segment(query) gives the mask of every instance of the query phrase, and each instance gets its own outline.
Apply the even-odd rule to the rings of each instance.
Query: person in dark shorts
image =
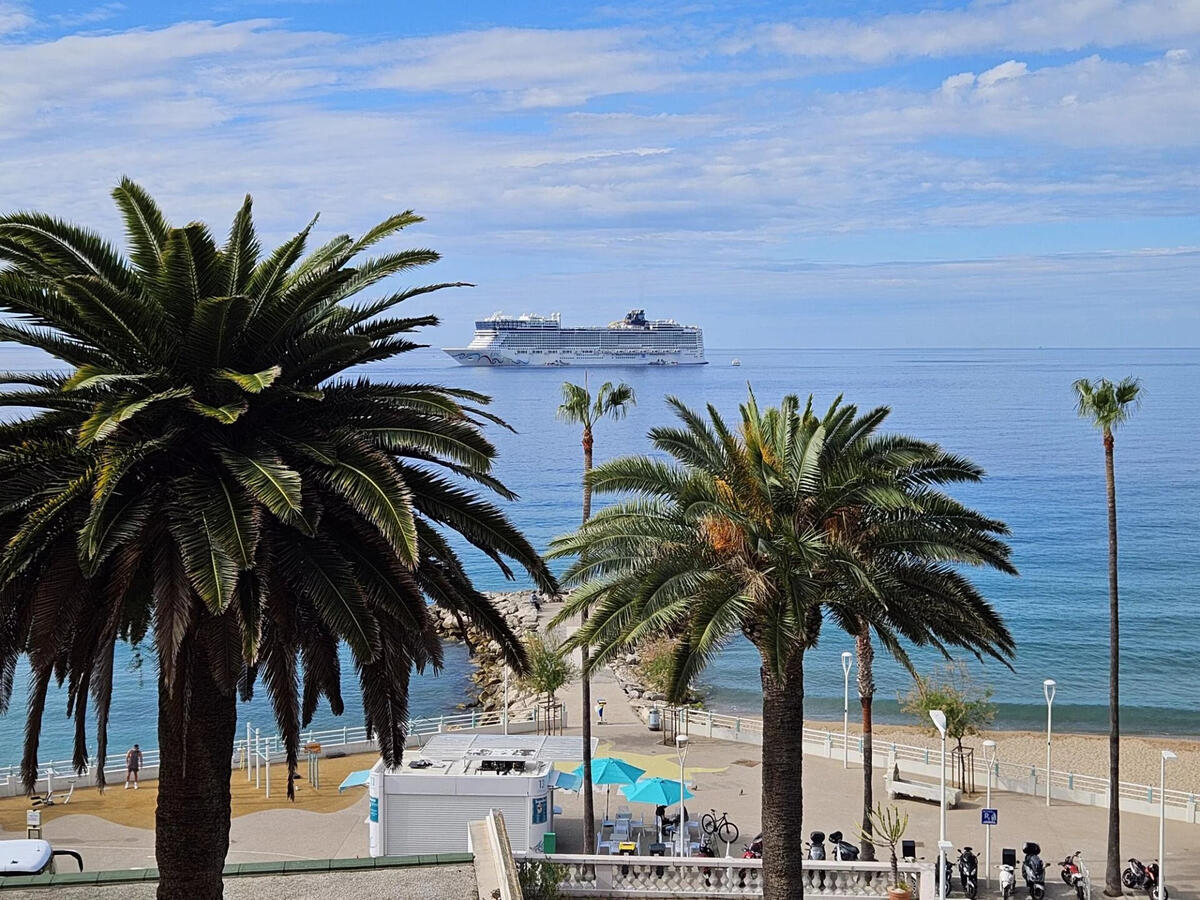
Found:
[[[132,780],[132,785],[135,790],[139,788],[138,781],[138,774],[142,761],[142,753],[140,750],[139,745],[135,743],[132,749],[127,752],[126,759],[126,763],[127,771],[125,783],[125,789],[129,789]]]

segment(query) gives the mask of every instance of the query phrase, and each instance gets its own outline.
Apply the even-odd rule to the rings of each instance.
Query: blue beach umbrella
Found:
[[[659,806],[668,806],[680,803],[680,785],[678,781],[670,780],[659,777],[653,777],[621,788],[621,792],[632,802],[647,803]],[[694,797],[693,793],[685,787],[683,796],[685,800]]]
[[[593,784],[602,785],[623,785],[635,783],[646,771],[618,758],[604,757],[592,760],[592,778]],[[582,778],[584,773],[582,764],[574,770],[574,774]]]
[[[592,760],[592,782],[596,785],[626,785],[635,783],[646,771],[633,765],[618,758],[604,757]],[[606,792],[606,801],[605,818],[608,819],[610,787]],[[583,768],[582,763],[573,773],[583,779]]]

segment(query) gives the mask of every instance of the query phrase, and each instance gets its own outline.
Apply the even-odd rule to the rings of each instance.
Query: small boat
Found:
[[[741,365],[741,360],[736,358],[732,360],[731,365],[736,367]]]

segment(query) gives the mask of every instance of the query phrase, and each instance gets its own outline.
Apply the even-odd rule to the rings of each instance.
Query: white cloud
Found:
[[[502,95],[510,106],[522,108],[576,106],[595,96],[660,90],[679,81],[681,73],[660,52],[639,45],[641,34],[625,29],[554,30],[499,28],[487,30],[407,40],[375,50],[399,61],[378,71],[372,79],[374,86],[414,92],[482,93]]]
[[[1200,36],[1200,4],[1187,0],[1010,0],[1006,2],[977,2],[963,8],[888,15],[863,22],[850,19],[814,19],[795,24],[771,24],[731,45],[732,49],[760,48],[799,56],[874,64],[903,58],[944,57],[1000,50],[1014,52],[1069,51],[1092,47],[1152,46]]]
[[[24,7],[13,3],[4,2],[0,0],[0,36],[21,32],[31,26],[34,20],[26,11]]]
[[[1010,60],[990,69],[979,75],[977,79],[977,85],[981,88],[989,88],[1002,81],[1021,77],[1028,73],[1027,63]]]

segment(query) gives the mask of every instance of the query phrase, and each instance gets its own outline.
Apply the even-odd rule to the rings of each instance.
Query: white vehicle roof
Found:
[[[38,874],[51,860],[52,852],[50,843],[44,840],[9,840],[0,842],[0,876]]]

